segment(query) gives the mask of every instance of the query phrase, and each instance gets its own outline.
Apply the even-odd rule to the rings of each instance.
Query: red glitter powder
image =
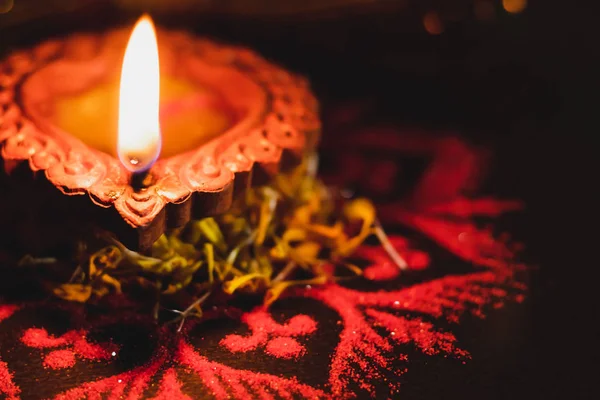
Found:
[[[484,155],[471,148],[456,137],[446,137],[430,144],[434,147],[435,157],[412,196],[411,203],[417,207],[454,200],[460,192],[472,187],[480,177],[482,169],[482,159]]]
[[[452,322],[456,322],[466,312],[480,317],[483,313],[482,309],[485,305],[490,304],[500,299],[509,298],[508,294],[504,292],[504,297],[499,297],[499,292],[494,290],[493,285],[503,285],[518,290],[519,286],[514,284],[507,276],[488,271],[484,271],[471,274],[456,276],[449,276],[421,284],[414,285],[409,288],[397,291],[381,291],[366,293],[357,296],[356,291],[338,287],[331,287],[329,291],[334,291],[335,295],[350,298],[354,297],[353,303],[363,306],[372,306],[424,313],[436,317],[444,317]]]
[[[220,345],[232,352],[244,352],[255,350],[260,346],[267,346],[266,350],[268,354],[277,357],[286,358],[297,357],[303,354],[304,348],[295,340],[290,337],[311,335],[317,328],[316,322],[308,316],[304,315],[297,315],[284,324],[278,324],[264,308],[258,308],[253,311],[242,316],[242,322],[247,324],[252,333],[250,336],[242,336],[234,334],[228,335],[220,341]],[[267,344],[270,337],[271,341]]]
[[[14,312],[18,310],[19,307],[15,305],[0,305],[0,322],[10,317]]]
[[[8,400],[14,400],[18,399],[20,391],[19,387],[14,384],[13,380],[13,376],[10,371],[7,364],[0,359],[0,394],[5,394]],[[14,305],[0,305],[0,322],[12,316],[14,312],[18,310],[19,307]]]
[[[441,136],[433,137],[425,132],[416,130],[410,131],[406,130],[400,135],[396,127],[371,127],[353,132],[344,132],[343,146],[354,151],[354,153],[343,152],[338,161],[339,170],[328,180],[340,186],[348,183],[359,182],[371,182],[373,175],[373,166],[366,167],[366,162],[361,155],[365,150],[374,150],[380,153],[379,163],[383,162],[382,158],[387,157],[396,161],[399,153],[408,154],[415,156],[431,157],[433,159],[410,198],[411,209],[454,200],[459,193],[474,189],[483,176],[487,152],[470,146],[455,136]],[[350,165],[355,167],[360,163],[364,165],[360,172],[350,177],[345,171]],[[340,147],[339,139],[332,143],[337,151]],[[352,157],[352,160],[343,160],[341,156]]]
[[[182,384],[178,381],[176,372],[174,368],[169,368],[165,373],[162,380],[160,385],[159,394],[150,400],[193,400],[189,396],[183,393],[181,389]]]
[[[456,255],[477,265],[500,269],[507,269],[507,264],[514,264],[515,251],[507,247],[505,243],[495,239],[490,230],[478,228],[469,220],[448,221],[447,219],[425,215],[394,211],[384,208],[382,217],[391,222],[399,222],[412,227],[422,232]]]
[[[118,350],[117,346],[111,343],[98,344],[94,344],[87,341],[84,336],[78,335],[73,342],[74,352],[79,356],[86,359],[91,360],[97,360],[97,361],[110,359],[114,352],[115,357]]]
[[[74,352],[70,350],[56,350],[47,354],[43,362],[44,367],[48,368],[57,369],[66,368],[74,366],[76,361]]]
[[[7,399],[8,400],[15,400],[19,399],[20,390],[19,387],[15,385],[13,381],[13,377],[8,368],[8,365],[4,362],[0,360],[0,394],[5,394]]]
[[[216,362],[212,362],[200,355],[188,344],[182,339],[178,347],[178,358],[181,363],[194,371],[211,392],[216,399],[226,399],[233,398],[241,400],[258,398],[263,399],[272,399],[279,397],[284,399],[301,398],[327,398],[326,392],[301,383],[294,379],[281,378],[273,375],[244,370],[235,369]]]
[[[375,320],[375,326],[383,326],[388,330],[394,341],[400,344],[408,344],[412,342],[424,353],[428,355],[435,355],[441,352],[463,358],[471,357],[467,351],[455,347],[456,339],[454,335],[448,332],[439,332],[435,330],[433,324],[424,321],[418,318],[412,319],[408,319],[404,317],[397,317],[389,313],[379,311],[372,309],[367,309],[365,313]]]
[[[364,390],[376,398],[395,397],[400,385],[398,378],[407,371],[409,350],[417,350],[426,355],[441,355],[462,360],[470,357],[467,351],[457,347],[457,338],[450,332],[436,329],[436,320],[443,319],[456,324],[465,313],[481,318],[489,310],[502,307],[509,301],[523,302],[525,286],[516,280],[515,272],[520,267],[513,262],[517,249],[507,244],[508,236],[495,237],[490,229],[479,228],[472,220],[473,216],[495,218],[505,212],[520,208],[520,202],[495,200],[490,198],[468,199],[460,195],[469,191],[480,177],[482,153],[454,138],[433,139],[419,131],[400,136],[395,128],[345,137],[344,145],[357,149],[346,160],[339,183],[341,188],[348,182],[371,182],[368,175],[378,171],[371,187],[381,194],[393,189],[395,176],[402,171],[387,159],[356,159],[364,148],[384,149],[405,154],[433,156],[433,160],[412,196],[403,203],[378,206],[378,216],[384,224],[400,224],[418,231],[455,255],[482,269],[465,275],[451,275],[397,290],[364,292],[334,284],[291,291],[285,295],[316,299],[339,315],[341,330],[338,344],[332,350],[327,383],[324,387],[311,387],[295,379],[233,368],[207,358],[186,341],[191,320],[179,337],[162,328],[160,344],[150,363],[117,375],[82,384],[56,396],[56,400],[95,399],[142,399],[150,385],[158,385],[158,394],[153,400],[190,400],[177,376],[181,368],[193,373],[215,399],[336,398],[357,397],[356,388]],[[264,351],[265,355],[282,359],[293,359],[310,356],[300,340],[317,332],[317,323],[308,315],[298,315],[282,323],[277,323],[267,309],[258,308],[241,316],[241,321],[248,326],[249,335],[230,334],[222,338],[219,345],[231,352]],[[65,368],[73,366],[79,358],[89,360],[107,360],[116,345],[88,343],[85,330],[72,330],[56,338],[44,329],[30,328],[20,338],[24,344],[41,350],[52,349],[45,356],[43,365],[50,368]],[[363,271],[366,279],[380,281],[401,278],[401,273],[381,246],[362,246],[355,255],[370,262]],[[405,238],[392,234],[389,239],[413,270],[427,268],[431,262],[428,254],[411,248]],[[12,400],[18,398],[20,392],[7,365],[0,360],[0,392]],[[10,317],[17,307],[4,305],[0,309],[0,321]],[[389,393],[379,392],[381,382],[387,382]]]
[[[502,201],[491,198],[484,198],[471,200],[463,197],[459,197],[448,202],[430,206],[426,209],[429,214],[448,215],[453,215],[457,217],[466,218],[481,215],[492,217],[496,217],[506,212],[520,210],[524,207],[523,203],[519,201]]]
[[[366,279],[374,281],[379,281],[390,280],[396,278],[400,273],[399,267],[388,262],[382,264],[378,265],[371,265],[365,268],[363,272],[363,275]]]
[[[288,359],[297,358],[304,354],[306,350],[304,346],[303,346],[294,339],[287,337],[279,337],[273,339],[268,342],[265,351],[270,355],[279,358]]]
[[[389,256],[382,246],[362,246],[355,252],[355,256],[369,260],[373,264],[368,265],[363,271],[364,278],[374,281],[381,281],[394,279],[400,275],[401,271],[391,260]],[[412,249],[408,246],[408,241],[403,237],[395,235],[389,235],[390,242],[406,261],[410,270],[422,270],[428,267],[430,262],[429,256],[425,253],[421,251]]]
[[[39,349],[43,348],[54,347],[65,345],[68,343],[64,336],[57,338],[53,336],[48,334],[47,330],[42,328],[31,328],[27,329],[21,338],[21,340],[25,345]]]
[[[54,400],[78,400],[83,398],[94,399],[118,400],[123,399],[133,400],[142,398],[143,393],[148,386],[152,378],[158,371],[165,361],[166,355],[165,348],[159,347],[157,351],[157,357],[146,366],[139,367],[127,372],[92,382],[85,383],[77,387],[67,391],[54,397]],[[127,391],[127,396],[124,395]]]
[[[512,282],[510,270],[501,271],[485,271],[459,276],[448,276],[404,289],[393,291],[362,292],[332,284],[321,288],[303,291],[301,295],[319,300],[333,309],[341,316],[344,328],[330,366],[329,385],[334,397],[347,397],[352,395],[347,392],[351,382],[371,393],[376,393],[372,382],[383,379],[385,372],[399,376],[407,370],[389,363],[389,357],[398,357],[398,350],[394,351],[392,344],[399,345],[414,343],[420,350],[429,355],[444,353],[459,358],[466,358],[469,354],[464,350],[455,347],[456,338],[450,333],[435,331],[432,324],[420,320],[396,316],[384,310],[398,310],[419,312],[436,318],[443,317],[452,322],[458,322],[460,316],[467,312],[479,317],[483,317],[484,306],[493,304],[510,297],[509,292],[500,286],[520,290],[522,285]],[[389,380],[389,389],[393,393],[399,389],[399,382]],[[385,336],[374,330],[374,326],[384,327],[389,333]]]
[[[448,276],[394,291],[363,292],[334,284],[297,290],[289,294],[316,299],[335,311],[341,318],[342,331],[338,345],[333,349],[326,389],[307,386],[294,379],[233,368],[208,360],[182,338],[177,343],[175,364],[191,369],[216,399],[287,398],[349,398],[358,395],[350,388],[359,387],[375,397],[382,395],[375,382],[386,382],[392,397],[399,389],[398,377],[408,370],[399,360],[408,364],[408,357],[402,350],[404,346],[413,346],[426,355],[447,355],[460,359],[470,358],[468,352],[456,346],[457,339],[452,333],[435,330],[435,321],[394,314],[398,311],[418,313],[456,323],[465,312],[482,318],[487,308],[500,308],[509,300],[522,301],[524,285],[514,280],[514,266],[510,261],[513,252],[508,250],[505,243],[495,239],[487,230],[471,236],[474,240],[453,239],[465,232],[479,232],[469,220],[460,221],[407,213],[400,218],[413,222],[418,229],[446,229],[430,236],[465,260],[495,267],[464,275]],[[258,308],[241,316],[241,321],[249,327],[250,335],[230,334],[221,339],[220,345],[232,352],[255,351],[262,347],[268,356],[291,359],[306,355],[306,350],[297,338],[314,334],[318,324],[308,315],[298,315],[282,323],[277,323],[265,308]],[[151,381],[161,382],[156,399],[190,399],[183,391],[175,369],[169,367],[161,378],[156,376],[170,351],[168,346],[157,349],[161,356],[150,364],[119,375],[84,384],[55,397],[60,400],[72,400],[81,398],[140,399]],[[25,331],[21,339],[24,344],[41,349],[64,347],[47,354],[44,364],[53,368],[69,366],[76,358],[101,359],[107,355],[107,346],[88,342],[84,331],[70,331],[59,337],[52,336],[44,329],[31,328]],[[381,274],[388,266],[397,269],[389,260],[384,250],[376,246],[364,246],[356,254],[370,262],[365,274],[375,273],[374,279],[389,279],[393,274]],[[424,253],[410,249],[405,238],[391,236],[392,244],[414,265],[414,258],[424,257],[423,265],[427,265],[430,258]],[[10,386],[10,373],[0,365],[3,392],[14,393],[16,386]],[[447,229],[443,222],[457,229]]]
[[[428,254],[424,252],[419,251],[415,251],[407,256],[405,259],[407,263],[410,270],[422,270],[427,268],[430,264],[430,258]]]
[[[91,343],[86,340],[86,332],[81,330],[76,330],[70,331],[59,337],[55,337],[42,328],[31,328],[26,330],[20,340],[27,346],[39,349],[50,348],[65,346],[71,348],[51,352],[46,355],[43,364],[47,368],[64,368],[73,366],[75,363],[75,355],[85,359],[95,361],[107,360],[117,353],[118,347],[111,343],[103,344],[95,344]]]

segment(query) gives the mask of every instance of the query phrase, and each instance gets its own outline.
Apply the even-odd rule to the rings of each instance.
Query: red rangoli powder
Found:
[[[399,377],[406,369],[389,364],[390,357],[405,359],[407,357],[392,346],[414,344],[426,355],[447,354],[460,359],[469,358],[468,352],[455,346],[456,338],[450,332],[437,332],[432,324],[421,319],[392,315],[393,310],[413,311],[426,314],[436,318],[444,317],[452,322],[458,322],[460,316],[467,312],[482,318],[485,305],[503,304],[504,300],[518,296],[509,294],[508,287],[513,291],[523,289],[522,285],[512,281],[510,270],[493,270],[458,276],[449,276],[395,291],[362,292],[332,284],[324,287],[303,291],[300,295],[316,298],[336,311],[341,317],[344,328],[330,366],[329,385],[335,398],[351,396],[347,391],[352,381],[367,392],[375,393],[372,382],[384,379],[390,372]],[[391,380],[387,383],[392,394],[399,390],[399,382]],[[388,333],[382,334],[374,330],[375,326],[384,327]]]
[[[118,351],[118,347],[112,343],[96,344],[91,343],[86,340],[85,336],[77,336],[73,342],[74,352],[79,356],[86,359],[95,361],[108,360],[112,357],[116,355]]]
[[[384,355],[392,352],[392,347],[390,343],[376,332],[370,324],[366,323],[362,314],[346,296],[338,296],[336,292],[338,286],[330,285],[322,289],[309,290],[306,294],[322,301],[340,314],[344,327],[340,335],[340,341],[335,351],[330,367],[329,385],[334,396],[343,396],[351,380],[367,391],[374,392],[373,382],[382,377],[381,371],[388,369],[388,360]]]
[[[13,376],[10,372],[6,363],[0,360],[0,394],[6,395],[7,400],[15,400],[19,399],[20,390],[19,387],[14,384],[13,380]]]
[[[382,246],[362,246],[355,252],[355,256],[367,259],[373,263],[363,269],[363,277],[369,280],[376,281],[381,281],[395,279],[401,274],[401,270],[392,261]],[[400,253],[407,263],[410,270],[421,270],[427,268],[430,262],[429,256],[424,252],[410,248],[407,239],[403,237],[395,235],[390,235],[389,240],[396,250]]]
[[[74,366],[76,361],[74,352],[70,350],[56,350],[47,354],[44,359],[43,364],[45,368],[57,369],[68,368]]]
[[[252,333],[250,336],[243,336],[235,334],[228,335],[220,341],[220,345],[232,352],[245,352],[255,350],[261,346],[266,346],[266,352],[274,357],[289,358],[297,357],[303,354],[305,348],[291,337],[311,335],[317,328],[316,322],[308,316],[304,315],[299,315],[295,316],[285,323],[281,324],[277,323],[264,308],[260,307],[253,311],[242,316],[242,322],[246,323]]]
[[[513,210],[520,206],[519,202],[498,201],[494,202],[488,199],[480,201],[461,198],[452,202],[461,206],[447,206],[443,204],[436,204],[415,212],[402,211],[396,206],[389,205],[383,206],[378,209],[383,220],[403,224],[414,228],[437,242],[443,247],[460,257],[477,265],[506,271],[514,270],[517,266],[513,260],[520,246],[509,247],[504,241],[496,239],[490,229],[484,229],[476,227],[474,222],[464,216],[492,216]],[[463,202],[473,202],[473,209],[466,206]],[[438,215],[439,212],[449,213],[444,215]]]
[[[463,197],[459,197],[450,201],[430,206],[427,208],[428,214],[449,215],[453,215],[457,217],[466,218],[478,215],[484,215],[490,217],[496,217],[506,212],[519,210],[524,208],[523,202],[517,201],[503,201],[491,198],[484,198],[472,200]]]
[[[195,372],[217,400],[234,398],[241,400],[247,400],[256,398],[267,399],[278,397],[285,399],[300,398],[329,398],[325,392],[299,382],[294,378],[283,378],[273,375],[231,368],[220,363],[212,362],[200,355],[188,344],[183,339],[179,342],[178,351],[178,357],[180,362]]]
[[[0,394],[5,394],[8,400],[16,400],[21,390],[14,384],[13,380],[13,376],[9,370],[7,364],[0,359]],[[19,307],[14,305],[0,305],[0,322],[8,318],[13,315],[15,311],[17,311]]]
[[[493,217],[520,208],[520,202],[500,201],[488,198],[471,200],[461,196],[476,180],[480,154],[453,137],[435,141],[418,133],[406,136],[398,135],[396,129],[353,138],[354,145],[399,149],[405,153],[434,155],[434,159],[405,208],[392,204],[377,207],[381,222],[402,224],[423,234],[467,262],[484,268],[480,271],[463,275],[451,275],[398,290],[363,292],[334,284],[292,291],[286,294],[316,299],[337,313],[342,327],[338,344],[333,348],[326,390],[302,384],[297,379],[233,368],[208,359],[186,341],[185,333],[177,338],[167,337],[168,330],[161,330],[164,340],[149,364],[118,375],[83,384],[56,396],[56,400],[95,399],[141,399],[151,382],[161,382],[155,400],[189,400],[177,376],[177,366],[192,371],[215,399],[334,398],[349,398],[357,395],[352,388],[359,387],[375,397],[387,396],[376,391],[376,382],[386,382],[393,397],[399,389],[399,377],[408,370],[397,361],[409,361],[403,350],[413,347],[427,355],[445,355],[461,359],[469,358],[469,353],[457,346],[457,338],[451,333],[436,329],[434,319],[445,319],[456,324],[465,313],[482,318],[488,309],[501,308],[508,300],[523,301],[525,286],[515,280],[514,271],[519,267],[513,263],[516,247],[509,247],[503,237],[496,239],[490,229],[480,229],[472,220],[472,216]],[[316,333],[317,323],[308,315],[298,315],[283,323],[277,323],[266,309],[258,308],[240,317],[250,331],[249,335],[229,334],[220,341],[220,346],[232,352],[263,351],[272,357],[292,359],[307,355],[299,339]],[[20,338],[25,345],[42,350],[52,348],[43,363],[50,368],[62,368],[74,365],[79,357],[86,360],[107,360],[116,349],[114,345],[88,343],[85,331],[70,331],[59,337],[52,336],[44,329],[30,328]],[[364,277],[375,282],[398,278],[400,272],[380,246],[363,246],[355,254],[372,262],[364,269]],[[359,160],[344,171],[351,180],[364,180],[364,174],[370,167],[383,171],[375,185],[382,193],[390,190],[398,170],[390,163]],[[407,239],[391,235],[392,244],[407,261],[411,270],[429,267],[430,255],[410,248]],[[12,400],[18,397],[19,391],[6,364],[0,361],[0,392]],[[0,321],[11,316],[17,307],[0,305]],[[411,317],[410,313],[424,314],[427,318]],[[164,368],[167,360],[176,366]],[[165,368],[162,377],[156,375]]]
[[[152,380],[161,382],[155,400],[171,399],[190,400],[184,392],[175,367],[168,367],[162,377],[156,375],[168,359],[192,371],[214,397],[220,399],[327,398],[348,398],[357,395],[349,389],[356,386],[377,397],[375,382],[386,382],[393,397],[399,389],[399,378],[408,369],[397,361],[409,362],[402,346],[413,346],[426,355],[446,355],[460,359],[468,358],[470,353],[456,346],[458,339],[451,333],[435,329],[435,322],[408,316],[405,312],[414,312],[455,322],[466,313],[482,317],[487,308],[501,308],[507,300],[522,301],[524,285],[514,281],[515,266],[510,262],[514,253],[500,240],[496,240],[489,231],[476,228],[471,221],[418,214],[397,213],[392,216],[422,231],[466,261],[493,268],[463,275],[448,276],[397,290],[364,292],[333,284],[296,290],[287,294],[316,299],[337,313],[343,328],[337,345],[332,351],[328,382],[325,388],[310,387],[294,379],[232,368],[205,358],[182,337],[174,344],[177,350],[173,354],[168,344],[158,349],[160,356],[148,365],[128,372],[82,385],[57,396],[57,400],[72,400],[82,398],[141,399]],[[250,331],[249,335],[229,334],[221,340],[220,345],[232,352],[264,351],[266,355],[284,359],[294,359],[306,355],[306,350],[299,340],[316,332],[318,324],[311,317],[301,314],[279,324],[267,309],[260,307],[241,316]],[[73,365],[79,357],[86,360],[108,360],[115,345],[90,343],[86,338],[86,332],[74,330],[56,338],[44,329],[32,328],[24,332],[20,340],[28,346],[40,349],[54,349],[45,356],[44,365],[50,368],[65,368]],[[381,247],[364,245],[356,254],[372,263],[365,269],[365,278],[373,280],[396,279],[398,270]],[[411,268],[428,266],[430,261],[427,254],[410,248],[405,238],[390,236],[392,243],[408,261]],[[0,390],[4,393],[17,393],[9,372],[0,362]],[[452,207],[437,206],[439,210],[456,210]],[[480,209],[490,212],[490,203]],[[173,343],[165,337],[164,343]]]
[[[0,322],[10,317],[14,312],[18,310],[19,307],[15,305],[0,305]]]
[[[75,355],[91,361],[97,361],[108,360],[117,353],[118,347],[111,343],[99,344],[94,344],[87,341],[86,336],[86,332],[81,330],[72,330],[59,337],[52,336],[44,328],[30,328],[22,334],[21,341],[27,346],[39,349],[62,347],[67,347],[66,349],[56,350],[46,355],[43,363],[44,367],[57,369],[71,367],[76,363]]]
[[[157,351],[157,357],[151,361],[148,365],[136,368],[130,371],[92,382],[85,383],[77,387],[67,391],[54,397],[54,400],[79,400],[83,398],[92,399],[121,400],[126,399],[131,400],[140,399],[151,381],[165,361],[166,357],[166,353],[165,348],[160,347]]]
[[[270,355],[279,358],[288,359],[297,358],[304,354],[306,350],[304,346],[299,343],[295,339],[287,337],[278,337],[273,339],[268,342],[265,351]]]
[[[417,312],[456,323],[465,312],[483,318],[485,307],[495,308],[502,307],[507,299],[522,300],[523,285],[514,281],[513,276],[516,267],[512,261],[514,253],[503,241],[495,239],[489,231],[476,228],[472,221],[453,218],[434,217],[419,213],[399,212],[397,208],[390,217],[424,232],[461,258],[479,265],[493,268],[465,275],[449,276],[395,291],[362,292],[333,284],[311,289],[297,290],[296,295],[315,298],[333,309],[341,316],[343,329],[330,366],[329,385],[333,397],[352,397],[348,390],[352,382],[368,392],[375,393],[373,382],[382,380],[391,373],[398,377],[407,370],[389,362],[393,359],[408,359],[396,346],[413,345],[427,355],[445,354],[460,359],[469,358],[468,352],[456,346],[456,338],[452,333],[435,330],[433,323],[421,319],[394,315],[394,310]],[[252,332],[251,336],[229,335],[220,343],[231,351],[248,351],[265,345],[269,354],[269,338],[276,343],[283,343],[293,335],[282,325],[275,323],[265,311],[257,310],[242,317]],[[373,280],[385,280],[397,278],[398,270],[380,246],[364,246],[355,254],[372,262],[364,271],[365,278]],[[428,266],[430,261],[428,254],[409,249],[405,238],[391,236],[392,243],[415,269]],[[479,213],[497,213],[516,207],[516,203],[508,202],[493,203],[484,202],[474,208]],[[436,211],[467,213],[465,204],[458,202],[453,206],[437,206]],[[398,380],[389,380],[390,392],[395,393],[399,388]],[[380,333],[375,327],[385,328],[386,333]]]
[[[388,262],[380,265],[372,265],[365,268],[363,272],[363,277],[369,280],[374,281],[381,281],[394,279],[400,275],[400,269],[396,266]]]
[[[410,270],[421,270],[425,269],[429,266],[431,261],[429,256],[427,253],[419,251],[414,251],[406,257],[407,264]]]
[[[48,334],[47,330],[43,328],[31,328],[27,329],[21,338],[21,341],[27,346],[40,349],[44,348],[55,347],[65,345],[68,343],[64,335],[63,337],[56,338],[53,336]]]
[[[456,339],[454,335],[448,332],[440,332],[435,330],[433,324],[424,321],[419,318],[409,319],[402,317],[397,317],[389,313],[379,311],[372,309],[367,309],[365,313],[374,319],[375,326],[381,326],[387,329],[391,336],[392,340],[399,344],[408,344],[413,343],[424,353],[428,355],[436,355],[440,353],[450,354],[460,358],[471,357],[467,351],[460,349],[455,346]]]
[[[192,400],[192,398],[182,392],[181,388],[182,384],[178,381],[176,372],[174,368],[169,368],[164,374],[160,385],[159,394],[150,400]]]

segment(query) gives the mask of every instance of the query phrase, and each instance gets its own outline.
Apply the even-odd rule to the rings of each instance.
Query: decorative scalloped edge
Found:
[[[75,35],[68,38],[43,42],[32,49],[14,52],[0,63],[0,154],[8,171],[19,162],[28,161],[32,171],[44,171],[47,179],[66,195],[89,195],[92,202],[101,207],[115,207],[124,220],[134,228],[143,228],[151,224],[168,204],[179,205],[185,204],[197,215],[208,215],[228,210],[232,200],[232,185],[238,176],[243,186],[250,184],[252,168],[258,163],[266,171],[273,173],[277,170],[286,153],[298,156],[315,146],[320,134],[320,124],[317,101],[310,90],[307,81],[267,61],[249,49],[223,45],[201,38],[194,37],[184,32],[159,30],[159,39],[169,43],[174,51],[210,64],[237,70],[264,90],[267,101],[264,114],[250,127],[233,126],[244,131],[232,138],[226,133],[193,151],[157,161],[151,171],[155,183],[140,192],[135,192],[129,184],[130,175],[116,158],[88,147],[72,136],[58,137],[49,133],[38,121],[33,121],[22,104],[17,101],[19,87],[26,77],[50,62],[61,59],[74,60],[90,60],[98,56],[101,46],[114,46],[115,38],[122,38],[125,30],[115,30],[102,35]],[[190,219],[188,211],[188,216],[172,218],[167,215],[168,224],[182,225]],[[206,194],[213,194],[212,199],[202,198]]]

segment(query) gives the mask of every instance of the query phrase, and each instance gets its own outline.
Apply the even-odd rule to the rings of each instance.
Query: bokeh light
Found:
[[[444,31],[444,27],[442,22],[437,12],[431,11],[425,14],[423,18],[423,25],[425,29],[429,34],[434,35],[439,35]]]
[[[527,0],[503,0],[502,2],[505,10],[510,13],[519,13],[523,11],[526,7],[527,5]]]
[[[14,0],[0,0],[0,14],[4,14],[7,13],[12,10],[12,9],[14,5]]]

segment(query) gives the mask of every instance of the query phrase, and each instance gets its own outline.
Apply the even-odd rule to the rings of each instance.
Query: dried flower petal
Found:
[[[276,283],[272,285],[266,293],[263,302],[265,306],[268,306],[278,299],[285,290],[292,286],[318,285],[326,283],[327,279],[326,276],[319,276],[312,279],[305,280],[289,281],[285,281]]]
[[[228,281],[223,284],[223,290],[225,293],[232,294],[238,289],[250,283],[254,280],[258,279],[265,280],[265,277],[261,274],[257,273],[253,273],[237,277]]]
[[[92,289],[91,286],[82,284],[67,283],[59,286],[60,287],[55,288],[53,292],[56,296],[66,300],[84,303],[89,299],[92,293]]]
[[[337,254],[343,257],[348,257],[371,233],[371,228],[375,220],[375,209],[372,203],[365,199],[356,199],[345,205],[343,210],[343,214],[349,221],[361,221],[362,226],[359,234],[341,244],[337,250]]]
[[[375,209],[372,203],[364,198],[346,203],[341,212],[343,219],[332,222],[333,216],[341,214],[335,209],[332,194],[315,176],[315,158],[308,157],[304,163],[289,173],[277,175],[269,185],[249,190],[246,196],[237,200],[226,214],[190,222],[187,227],[162,236],[154,243],[151,257],[130,250],[108,235],[101,235],[111,244],[89,255],[89,269],[79,268],[72,281],[55,289],[55,295],[68,300],[86,302],[92,295],[100,297],[112,292],[120,292],[125,281],[156,290],[157,297],[174,294],[189,287],[196,300],[184,311],[180,312],[182,316],[202,315],[200,305],[213,290],[219,287],[229,295],[241,290],[248,292],[265,291],[264,304],[269,305],[291,286],[324,284],[329,279],[339,279],[333,276],[336,266],[342,266],[358,276],[362,273],[360,268],[344,261],[366,238],[381,227],[376,224]],[[295,281],[294,275],[300,267],[313,277]],[[360,225],[359,232],[349,237],[349,228]],[[387,248],[396,263],[402,258]],[[321,254],[331,254],[331,260],[320,259]],[[381,232],[377,231],[379,237],[385,237]]]

